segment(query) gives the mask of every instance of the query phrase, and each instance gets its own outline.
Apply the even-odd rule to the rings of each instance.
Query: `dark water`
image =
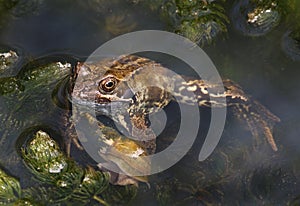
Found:
[[[281,46],[282,38],[288,27],[283,22],[266,35],[259,37],[247,37],[242,35],[229,24],[227,35],[220,38],[212,45],[203,48],[212,60],[223,78],[229,78],[239,83],[245,91],[259,101],[280,118],[281,122],[275,125],[274,135],[280,151],[273,153],[267,145],[252,150],[254,140],[250,132],[229,115],[220,145],[209,160],[200,164],[196,159],[201,141],[201,135],[188,156],[181,161],[167,172],[151,177],[156,184],[149,190],[142,188],[134,204],[153,205],[157,204],[155,198],[159,193],[161,185],[170,185],[175,200],[187,199],[182,205],[204,205],[208,202],[221,202],[225,205],[285,205],[300,194],[300,150],[299,129],[300,115],[300,62],[292,60],[283,51]],[[96,6],[84,1],[42,1],[35,1],[23,15],[4,15],[0,28],[0,44],[5,48],[16,49],[21,55],[22,64],[16,68],[15,74],[28,62],[40,58],[50,56],[70,56],[83,60],[102,44],[116,36],[129,31],[151,29],[166,30],[167,26],[161,21],[157,13],[138,6],[134,6],[121,0],[112,2],[102,1]],[[16,152],[15,141],[21,136],[24,129],[34,126],[41,120],[40,116],[51,110],[58,113],[51,116],[39,125],[53,125],[61,110],[57,108],[48,107],[42,102],[38,102],[38,95],[49,95],[51,91],[30,97],[37,102],[29,101],[22,109],[14,111],[14,115],[26,120],[26,125],[16,126],[14,130],[7,133],[8,138],[1,141],[1,166],[9,170],[11,174],[19,177],[23,186],[32,185],[31,176],[19,161],[19,157]],[[9,105],[4,104],[0,98],[1,108],[7,108],[0,112],[4,114],[8,111],[13,111],[14,97],[12,97]],[[177,181],[191,185],[185,190],[172,185]],[[119,16],[125,16],[123,20],[118,20]],[[196,178],[201,179],[195,184]]]

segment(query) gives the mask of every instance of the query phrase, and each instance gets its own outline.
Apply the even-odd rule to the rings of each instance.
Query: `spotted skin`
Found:
[[[99,114],[106,115],[123,126],[129,133],[133,137],[144,143],[151,151],[148,153],[154,153],[155,149],[155,133],[149,128],[148,115],[156,112],[168,105],[172,100],[191,105],[197,104],[201,107],[231,107],[238,118],[246,121],[253,136],[258,137],[263,133],[274,152],[278,149],[272,134],[273,125],[280,120],[266,108],[258,102],[254,100],[243,91],[240,86],[228,79],[223,80],[223,85],[205,81],[200,79],[184,78],[180,78],[171,71],[160,64],[146,58],[130,55],[125,55],[112,59],[108,59],[95,63],[78,63],[71,78],[72,81],[76,80],[81,84],[75,84],[72,91],[72,101],[75,103],[88,106],[94,106],[96,110]],[[220,93],[219,87],[224,87],[224,92]],[[108,110],[112,105],[114,111]]]

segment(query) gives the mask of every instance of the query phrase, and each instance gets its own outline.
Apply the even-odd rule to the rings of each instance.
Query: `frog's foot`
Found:
[[[76,137],[72,138],[73,137],[69,138],[65,141],[66,153],[68,157],[70,157],[71,147],[72,143],[73,144],[75,145],[77,149],[82,150],[83,150],[83,148],[79,142],[77,137],[75,138]]]
[[[260,134],[262,134],[266,137],[267,141],[270,145],[273,150],[276,151],[278,150],[276,143],[272,134],[273,127],[275,123],[280,122],[280,119],[272,113],[257,101],[253,100],[243,104],[235,104],[233,107],[235,113],[238,118],[246,121],[249,127],[251,132],[254,137],[258,138]]]
[[[268,109],[258,102],[252,99],[250,96],[246,95],[239,85],[235,83],[230,80],[224,80],[223,82],[225,90],[225,94],[227,102],[227,106],[233,108],[235,115],[240,119],[245,121],[248,125],[253,136],[257,138],[262,134],[266,137],[267,141],[270,145],[274,151],[277,151],[278,149],[272,134],[273,127],[276,123],[280,121],[280,119],[269,111]]]
[[[73,144],[75,145],[77,149],[82,150],[83,150],[83,148],[80,143],[78,139],[78,137],[73,124],[71,122],[72,126],[71,124],[64,132],[63,130],[64,136],[65,137],[66,137],[65,143],[63,144],[65,144],[65,148],[67,156],[70,157],[71,147],[72,143]]]

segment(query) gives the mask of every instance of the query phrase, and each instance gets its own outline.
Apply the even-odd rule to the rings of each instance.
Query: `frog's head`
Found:
[[[125,106],[124,104],[128,104],[132,103],[134,96],[129,81],[133,75],[135,73],[142,67],[151,61],[148,59],[142,58],[135,56],[121,56],[115,59],[107,59],[91,63],[79,63],[75,66],[71,80],[74,84],[71,97],[72,103],[95,108],[97,112],[104,114],[108,114],[107,108],[113,106],[116,108],[121,108]]]

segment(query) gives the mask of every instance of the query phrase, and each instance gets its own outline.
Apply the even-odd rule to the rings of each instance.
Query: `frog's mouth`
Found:
[[[132,101],[131,99],[125,99],[119,98],[116,100],[115,98],[113,101],[107,98],[103,97],[99,97],[93,96],[93,100],[89,98],[79,98],[71,94],[67,96],[69,100],[74,106],[79,107],[85,110],[95,111],[97,114],[102,115],[112,116],[115,112],[119,113],[121,111],[126,111]]]
[[[95,98],[95,100],[94,101],[90,101],[90,100],[73,97],[71,96],[73,95],[69,95],[69,101],[73,104],[89,107],[93,108],[98,107],[103,108],[107,107],[111,107],[112,105],[121,104],[130,104],[131,102],[131,100],[127,99],[120,99],[116,101],[111,101],[110,99],[104,98]]]

